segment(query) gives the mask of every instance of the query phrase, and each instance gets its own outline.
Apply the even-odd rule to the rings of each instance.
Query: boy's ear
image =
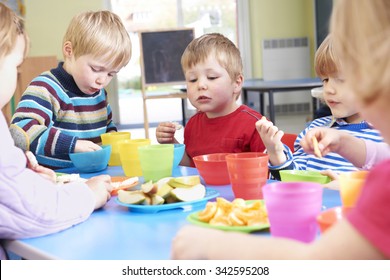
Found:
[[[70,41],[66,41],[63,46],[63,51],[64,57],[70,58],[73,54],[73,52],[72,43]]]
[[[242,88],[244,79],[242,75],[240,75],[242,74],[238,75],[235,81],[234,91],[236,92],[240,92]]]

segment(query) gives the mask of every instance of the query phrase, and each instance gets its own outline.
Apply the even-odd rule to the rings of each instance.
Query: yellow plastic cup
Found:
[[[339,182],[341,200],[344,207],[354,207],[361,193],[362,188],[365,182],[366,177],[369,171],[354,171],[352,172],[341,173],[338,178]]]
[[[111,133],[107,133],[101,134],[102,144],[105,145],[111,145],[112,149],[111,155],[108,164],[110,166],[120,166],[121,164],[119,152],[119,145],[118,147],[119,142],[123,140],[130,139],[131,137],[131,133],[129,132],[109,132]]]
[[[172,176],[172,171],[174,152],[174,144],[158,144],[156,145],[152,145],[142,146],[138,147],[139,155],[143,177],[145,182],[152,180],[153,182],[157,181],[162,178]]]
[[[138,176],[142,176],[142,172],[140,160],[139,158],[138,147],[148,145],[152,144],[151,143],[150,139],[143,138],[141,139],[132,139],[122,140],[119,144],[119,149],[120,159],[122,166],[122,168],[126,176],[133,177]]]

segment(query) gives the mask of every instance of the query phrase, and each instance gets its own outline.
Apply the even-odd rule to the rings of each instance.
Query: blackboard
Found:
[[[141,64],[143,85],[172,84],[184,83],[185,81],[181,66],[181,57],[186,47],[194,39],[194,30],[191,28],[180,29],[157,31],[148,31],[140,32],[141,56]]]

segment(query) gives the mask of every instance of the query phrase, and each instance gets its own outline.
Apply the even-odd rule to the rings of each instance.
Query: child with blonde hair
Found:
[[[131,55],[131,43],[130,38],[123,24],[117,15],[108,11],[99,11],[97,12],[85,12],[75,16],[71,21],[64,36],[62,49],[64,61],[59,63],[57,68],[43,73],[34,79],[25,91],[12,118],[11,133],[17,146],[25,150],[31,150],[37,157],[38,163],[53,169],[72,167],[68,153],[92,151],[100,149],[101,134],[117,130],[112,120],[112,112],[107,100],[107,93],[105,88],[119,70],[129,62]]]
[[[357,204],[345,219],[337,223],[313,243],[307,244],[287,239],[262,237],[237,233],[231,233],[192,226],[185,227],[177,235],[173,242],[172,257],[176,259],[390,259],[390,161],[386,160],[378,164],[370,171]],[[390,0],[362,0],[358,1],[348,0],[337,0],[335,4],[331,21],[331,33],[334,39],[336,50],[339,56],[343,58],[343,63],[346,85],[354,92],[359,109],[366,120],[373,124],[382,134],[386,142],[390,144],[390,112],[388,108],[390,103],[390,66],[388,59],[390,52]],[[321,144],[321,133],[315,134]],[[309,143],[311,140],[305,137],[305,141]]]
[[[53,233],[70,227],[87,219],[94,210],[103,206],[110,197],[110,192],[112,188],[109,175],[103,175],[89,179],[86,183],[71,183],[64,185],[56,185],[54,171],[28,160],[24,152],[15,146],[9,131],[4,115],[0,112],[0,133],[2,137],[0,148],[0,239],[13,239],[34,237]],[[17,76],[17,67],[22,63],[28,49],[28,39],[23,26],[23,22],[15,13],[2,3],[0,4],[0,109],[4,107],[10,100],[16,88]],[[0,245],[0,259],[4,259],[7,255]]]
[[[214,153],[263,152],[265,147],[258,134],[254,125],[262,115],[245,105],[238,105],[237,100],[240,95],[243,82],[242,67],[242,62],[239,50],[230,40],[221,34],[213,33],[204,35],[193,40],[187,47],[182,56],[181,62],[187,85],[187,95],[190,102],[199,111],[188,121],[184,131],[184,142],[187,150],[180,165],[195,166],[192,160],[193,156]],[[176,129],[175,124],[168,122],[163,122],[157,127],[156,136],[159,143],[179,143],[174,137]]]
[[[284,131],[279,130],[273,123],[265,119],[259,120],[256,124],[257,129],[266,146],[269,157],[269,166],[271,173],[275,178],[280,179],[279,170],[292,169],[321,171],[333,179],[337,179],[337,173],[342,172],[354,171],[358,169],[357,167],[341,155],[333,152],[328,153],[321,157],[306,153],[300,144],[300,142],[310,130],[320,127],[326,127],[342,131],[359,138],[376,142],[382,142],[382,138],[377,130],[373,129],[371,125],[361,116],[356,105],[355,96],[346,86],[347,82],[344,78],[339,57],[335,52],[333,38],[329,34],[324,40],[318,49],[315,56],[315,68],[317,75],[323,80],[323,97],[324,101],[330,108],[332,115],[316,119],[309,124],[298,136],[295,142],[294,151],[290,151],[290,149],[280,141]]]

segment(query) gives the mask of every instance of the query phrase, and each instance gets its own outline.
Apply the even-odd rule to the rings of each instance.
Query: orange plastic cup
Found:
[[[142,176],[142,172],[140,160],[139,156],[138,147],[152,144],[151,143],[151,139],[142,138],[140,139],[131,139],[123,140],[119,142],[119,152],[122,168],[126,176],[133,177],[138,176]]]
[[[369,171],[355,171],[353,172],[340,173],[339,178],[338,177],[339,183],[341,200],[344,207],[354,207],[361,193],[362,188],[365,182],[366,177]]]
[[[110,158],[108,165],[111,166],[120,166],[121,164],[119,152],[119,145],[118,147],[119,142],[123,140],[130,139],[131,137],[131,133],[129,132],[109,132],[111,133],[107,133],[101,134],[102,144],[105,145],[111,145],[112,149],[111,155]]]
[[[255,152],[231,154],[226,156],[228,170],[233,192],[236,198],[249,199],[262,199],[263,195],[262,188],[266,183],[268,175],[268,161],[269,157],[268,154]]]

